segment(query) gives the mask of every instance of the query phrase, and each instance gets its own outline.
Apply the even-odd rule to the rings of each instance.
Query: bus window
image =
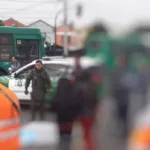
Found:
[[[13,41],[13,37],[10,35],[0,35],[0,60],[3,61],[10,61],[12,57],[14,48]]]
[[[39,40],[17,40],[17,47],[18,57],[19,57],[23,60],[25,60],[25,63],[28,63],[34,60],[39,58],[40,57],[39,54]]]

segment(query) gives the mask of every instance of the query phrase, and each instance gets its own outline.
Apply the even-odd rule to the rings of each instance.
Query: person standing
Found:
[[[12,64],[10,68],[9,67],[9,72],[12,73],[19,69],[21,65],[20,64],[20,63],[17,59],[16,57],[12,57]]]
[[[129,83],[129,79],[127,79],[128,75],[127,64],[127,58],[125,54],[121,54],[119,55],[118,56],[118,60],[117,64],[118,64],[117,68],[112,75],[112,90],[113,98],[114,98],[116,102],[118,117],[120,123],[121,120],[121,126],[123,126],[123,135],[125,138],[128,132],[128,126],[127,122],[129,102],[129,96],[130,92]],[[130,83],[132,83],[131,81]]]
[[[43,120],[44,118],[44,112],[45,100],[45,96],[47,88],[49,90],[50,90],[51,84],[51,82],[47,73],[43,67],[42,61],[41,60],[37,60],[35,64],[35,67],[27,77],[26,79],[25,88],[25,94],[28,94],[28,88],[30,84],[30,81],[32,81],[32,85],[31,100],[31,106],[32,120],[35,120],[36,114],[36,107],[37,103],[39,103],[40,109],[38,109],[40,112],[40,119]]]
[[[147,98],[148,94],[148,89],[150,81],[150,76],[148,62],[146,61],[145,63],[141,64],[141,66],[139,76],[139,84],[138,88],[139,86],[139,91],[137,92],[141,93],[142,97],[142,101],[141,99],[142,103],[142,107],[145,107],[146,106],[148,102]]]
[[[59,128],[60,140],[60,144],[59,146],[61,150],[70,150],[72,128],[74,120],[75,120],[78,115],[80,111],[80,102],[78,99],[74,99],[73,87],[73,83],[71,81],[69,73],[66,68],[66,70],[60,79],[59,79],[57,88],[56,93],[55,97],[54,95],[54,101],[53,99],[51,110],[55,113],[57,117],[57,121]]]
[[[83,131],[85,143],[86,148],[84,149],[89,150],[93,150],[94,148],[94,141],[92,133],[92,129],[94,125],[96,112],[96,108],[98,103],[97,92],[96,93],[96,88],[91,78],[90,74],[87,73],[89,72],[84,71],[82,74],[82,75],[79,80],[75,82],[75,91],[74,98],[79,100],[81,104],[80,104],[81,109],[80,113],[77,118],[77,119],[81,124],[82,128],[83,126]]]
[[[80,58],[76,57],[78,58],[75,58],[75,66],[73,71],[74,81],[74,101],[79,101],[78,106],[76,107],[80,108],[79,111],[76,121],[80,121],[79,122],[83,128],[83,132],[85,143],[85,149],[88,150],[93,150],[94,148],[94,140],[92,134],[92,129],[95,121],[96,109],[98,103],[98,99],[96,89],[94,81],[93,83],[92,75],[87,71],[89,70],[84,69],[81,67]]]

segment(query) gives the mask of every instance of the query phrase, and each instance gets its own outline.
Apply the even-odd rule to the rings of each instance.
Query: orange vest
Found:
[[[18,100],[15,94],[7,88],[1,84],[0,85],[0,150],[18,150],[20,149],[19,136],[19,131],[21,126],[20,121],[20,114],[15,107],[15,106],[20,109],[19,101]],[[15,104],[12,104],[13,103]]]

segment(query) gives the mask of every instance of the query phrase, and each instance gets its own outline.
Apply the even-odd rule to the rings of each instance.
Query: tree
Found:
[[[4,26],[4,24],[2,20],[0,20],[0,26]]]

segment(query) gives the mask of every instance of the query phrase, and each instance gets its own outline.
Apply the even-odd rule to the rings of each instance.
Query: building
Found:
[[[86,27],[77,29],[78,37],[78,44],[84,46],[85,43],[90,32],[91,32],[92,28],[91,26],[84,26]]]
[[[54,27],[45,22],[46,21],[40,20],[38,20],[32,23],[25,27],[32,28],[39,28],[41,31],[46,41],[50,42],[51,44],[55,43],[54,34]]]
[[[24,27],[25,25],[18,21],[12,18],[10,18],[8,19],[3,21],[4,25],[5,26],[9,26],[16,25],[18,27]]]
[[[68,47],[71,47],[75,45],[77,40],[77,37],[75,29],[71,28],[73,27],[67,26],[67,35],[68,39],[67,37],[68,43]],[[63,46],[64,44],[63,45],[64,41],[64,36],[65,26],[59,26],[58,28],[57,26],[56,33],[56,44],[60,46]]]

